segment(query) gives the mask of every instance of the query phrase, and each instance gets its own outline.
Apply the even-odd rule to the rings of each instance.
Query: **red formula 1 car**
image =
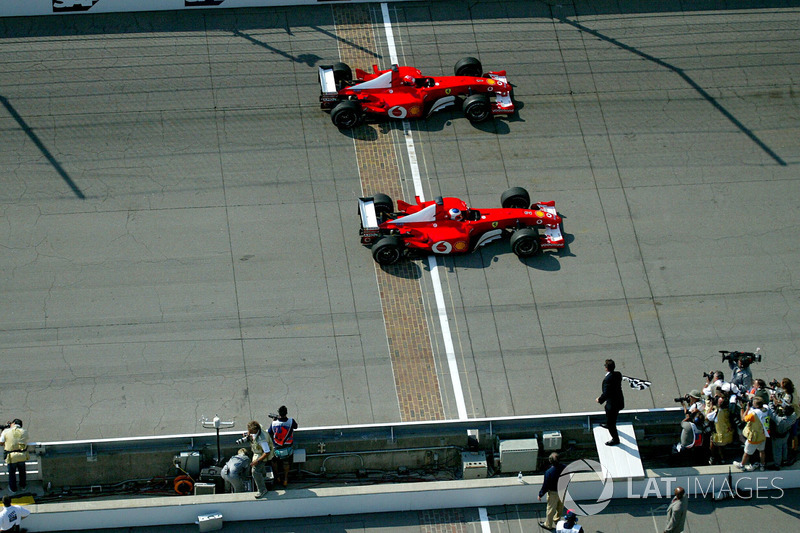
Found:
[[[556,212],[554,201],[531,204],[528,192],[524,188],[516,187],[506,191],[501,197],[502,208],[472,209],[461,199],[449,197],[438,197],[433,201],[421,202],[419,197],[413,205],[399,199],[396,212],[392,199],[383,193],[359,199],[359,212],[361,219],[361,244],[371,247],[374,260],[383,265],[393,264],[408,255],[468,253],[499,238],[510,237],[511,250],[521,258],[531,257],[542,250],[563,248],[565,244],[561,229],[561,216]]]
[[[483,73],[480,61],[469,56],[455,64],[455,76],[424,77],[418,68],[393,65],[390,69],[380,70],[374,64],[372,74],[357,68],[355,79],[349,66],[343,63],[319,67],[321,109],[330,111],[332,121],[338,128],[347,129],[357,126],[366,115],[399,119],[426,117],[435,112],[458,103],[467,118],[474,123],[485,121],[494,115],[512,114],[515,109],[505,71]]]

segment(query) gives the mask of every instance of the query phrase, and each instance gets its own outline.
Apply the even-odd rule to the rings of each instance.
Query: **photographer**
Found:
[[[273,467],[277,477],[281,471],[283,475],[282,483],[285,488],[288,484],[288,476],[294,448],[293,441],[294,431],[299,426],[294,419],[287,416],[288,412],[286,406],[281,406],[278,411],[278,417],[274,419],[269,429],[269,434],[275,442],[275,451],[273,459]]]
[[[741,462],[735,461],[733,465],[743,470],[752,471],[756,469],[764,470],[766,438],[769,436],[769,419],[762,400],[758,397],[754,397],[749,403],[742,406],[741,417],[746,424],[742,434],[747,440],[745,444],[743,456]],[[751,459],[755,454],[758,450],[760,461],[759,463],[750,464]]]
[[[680,442],[673,446],[674,453],[683,454],[691,449],[696,452],[700,450],[703,442],[703,428],[705,421],[704,415],[699,411],[694,412],[690,411],[688,403],[684,403],[683,408],[685,416],[681,423],[681,431]]]
[[[713,398],[718,390],[728,393],[730,392],[730,383],[724,381],[724,373],[719,370],[709,373],[704,373],[704,377],[706,377],[706,383],[702,390],[702,394],[708,399]]]
[[[766,387],[766,382],[762,379],[755,379],[753,382],[753,386],[748,392],[748,399],[752,399],[757,397],[761,399],[764,405],[768,404],[770,400],[769,392]]]
[[[714,430],[709,441],[709,449],[710,453],[709,464],[724,463],[724,456],[723,451],[724,447],[732,443],[734,434],[729,408],[729,395],[725,392],[718,389],[716,395],[706,401],[705,417],[708,422],[713,423]]]
[[[792,405],[785,407],[780,405],[776,406],[771,405],[769,410],[770,422],[770,438],[772,446],[773,458],[773,470],[780,470],[781,466],[788,466],[788,442],[791,430],[797,419],[797,413]]]
[[[266,483],[267,466],[267,462],[274,457],[274,445],[271,436],[263,430],[262,426],[256,421],[252,421],[247,424],[248,431],[244,438],[250,442],[251,449],[253,453],[253,458],[251,462],[251,469],[252,473],[258,493],[254,498],[259,499],[266,498],[268,490]]]
[[[16,418],[0,434],[0,441],[3,445],[5,456],[5,461],[8,466],[9,484],[9,493],[14,494],[17,490],[17,476],[19,476],[19,489],[26,490],[26,472],[25,461],[29,460],[28,445],[28,435],[27,430],[22,427],[23,423],[20,419]]]
[[[222,469],[221,476],[230,486],[233,493],[244,492],[244,478],[251,464],[251,461],[245,448],[240,448],[236,454],[230,458]]]

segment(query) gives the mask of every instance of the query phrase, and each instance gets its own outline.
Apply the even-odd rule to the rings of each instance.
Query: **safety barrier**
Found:
[[[353,3],[366,2],[370,0],[5,0],[0,3],[0,17],[85,14],[150,11],[210,9],[231,8],[273,7],[308,5],[329,5],[333,3]]]

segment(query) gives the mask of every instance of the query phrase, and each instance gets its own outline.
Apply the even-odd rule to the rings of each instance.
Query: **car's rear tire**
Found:
[[[374,260],[381,265],[391,265],[399,262],[403,255],[403,244],[401,239],[395,236],[385,236],[378,240],[372,247],[372,255]]]
[[[382,193],[375,193],[373,196],[373,202],[376,214],[381,221],[387,215],[394,212],[394,203],[391,197]]]
[[[338,88],[344,85],[348,82],[352,81],[352,70],[346,63],[338,62],[332,65],[333,76]]]
[[[356,127],[361,121],[363,114],[360,104],[356,102],[348,100],[344,100],[336,105],[331,112],[331,119],[334,125],[341,129],[350,129]]]
[[[463,76],[482,77],[483,71],[481,62],[477,59],[473,57],[464,57],[455,64],[454,70],[455,76]]]
[[[514,187],[505,191],[501,196],[501,206],[504,208],[515,208],[526,209],[530,207],[530,196],[527,190],[521,187]]]
[[[470,122],[475,123],[483,122],[491,118],[491,105],[489,97],[484,94],[474,94],[467,97],[463,103],[463,112]]]
[[[521,258],[526,258],[531,257],[539,253],[541,249],[538,230],[531,228],[522,228],[515,231],[512,235],[510,242],[511,248],[514,254]]]

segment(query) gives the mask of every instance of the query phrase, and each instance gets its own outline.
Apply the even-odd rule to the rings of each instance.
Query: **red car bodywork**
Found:
[[[490,97],[486,103],[488,112],[475,120],[465,112],[471,121],[479,122],[495,115],[506,115],[514,113],[515,108],[511,95],[511,87],[506,77],[506,71],[489,72],[479,76],[424,76],[418,68],[394,65],[391,69],[380,70],[374,64],[372,73],[356,68],[354,82],[341,87],[334,82],[332,72],[325,81],[326,70],[320,67],[320,80],[322,91],[320,99],[322,109],[333,110],[339,102],[348,100],[358,103],[364,114],[397,119],[420,118],[447,107],[461,103],[461,99],[476,94],[483,94]]]
[[[359,210],[362,218],[361,243],[366,246],[376,245],[385,237],[400,240],[405,251],[426,254],[454,254],[471,252],[483,245],[503,237],[511,237],[521,230],[525,230],[529,236],[534,235],[538,245],[519,254],[515,248],[514,252],[523,257],[534,255],[543,249],[556,249],[565,247],[565,243],[561,228],[561,217],[556,211],[554,202],[542,202],[533,204],[528,208],[506,208],[472,209],[461,199],[450,197],[440,197],[433,201],[422,202],[417,196],[415,205],[401,200],[397,202],[397,212],[370,218],[370,198],[361,198]],[[454,208],[461,215],[456,219],[452,218],[451,213]]]

